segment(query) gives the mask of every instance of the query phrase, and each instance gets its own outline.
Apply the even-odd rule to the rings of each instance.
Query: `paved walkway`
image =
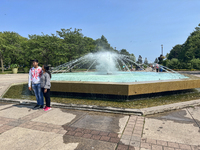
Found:
[[[38,150],[96,150],[147,150],[145,149],[154,150],[172,150],[179,149],[196,150],[200,149],[200,133],[198,125],[200,125],[200,107],[185,109],[165,114],[147,117],[123,115],[106,113],[102,113],[74,110],[54,108],[46,113],[42,110],[33,110],[32,106],[5,104],[0,103],[0,149],[3,150],[29,149]],[[196,119],[195,121],[192,117]]]
[[[15,83],[28,82],[28,74],[0,74],[0,97],[1,97],[3,93],[4,95],[4,92],[8,89],[11,84]]]

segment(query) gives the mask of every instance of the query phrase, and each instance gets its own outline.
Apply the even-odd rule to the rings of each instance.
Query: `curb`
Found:
[[[184,102],[176,103],[165,105],[153,107],[145,108],[139,110],[144,114],[142,115],[151,115],[159,113],[161,113],[169,111],[181,109],[189,107],[199,106],[200,104],[200,99],[198,100],[193,100]]]
[[[92,111],[103,112],[110,113],[125,114],[134,115],[132,114],[140,116],[144,114],[138,109],[131,109],[121,108],[105,107],[95,106],[89,105],[85,105],[69,104],[65,104],[53,102],[51,102],[51,106],[57,108],[63,108],[70,109],[83,110]],[[36,101],[29,100],[15,99],[4,98],[0,98],[0,101],[5,102],[15,103],[25,105],[32,105],[36,104]]]
[[[159,106],[146,108],[138,109],[119,108],[109,107],[105,107],[89,105],[85,105],[69,104],[65,104],[53,102],[51,103],[52,107],[58,108],[62,108],[79,110],[83,110],[100,112],[113,113],[120,114],[135,115],[140,116],[145,115],[143,116],[167,112],[168,111],[176,110],[185,108],[190,107],[196,106],[200,106],[200,98],[199,100],[195,100],[183,102],[171,104]],[[21,104],[24,105],[35,105],[36,103],[36,101],[29,100],[15,99],[4,98],[0,98],[0,101],[4,102]]]

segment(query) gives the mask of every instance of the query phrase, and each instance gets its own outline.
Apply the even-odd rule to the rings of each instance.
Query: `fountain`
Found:
[[[103,52],[90,53],[84,56],[74,60],[58,66],[52,69],[52,87],[51,91],[61,92],[80,93],[106,94],[113,95],[126,95],[126,96],[142,94],[153,93],[178,90],[188,89],[200,87],[200,80],[196,78],[192,79],[186,76],[172,70],[164,66],[160,66],[164,72],[156,72],[150,65],[156,66],[155,62],[149,65],[141,64],[136,63],[132,57],[120,54],[114,52],[102,51]],[[132,71],[134,70],[129,66],[135,66],[140,69]]]

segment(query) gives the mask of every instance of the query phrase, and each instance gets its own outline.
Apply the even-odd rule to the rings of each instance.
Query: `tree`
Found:
[[[20,58],[21,60],[21,55],[20,55],[22,51],[21,45],[20,45],[23,40],[27,40],[18,34],[14,32],[9,32],[5,31],[7,32],[0,32],[0,58],[1,62],[2,72],[4,72],[4,60],[7,60],[7,63],[19,63]]]
[[[170,59],[174,58],[180,59],[181,49],[182,51],[182,45],[179,44],[173,47],[173,48],[168,55],[167,59],[168,59],[172,60]]]
[[[146,65],[148,65],[148,61],[147,58],[145,58],[144,63]]]
[[[125,49],[121,49],[119,52],[120,54],[129,56],[130,55],[128,51]]]
[[[167,65],[169,68],[174,69],[179,69],[180,65],[180,63],[178,59],[176,58],[174,58],[170,60],[169,61]]]
[[[137,63],[140,64],[144,63],[143,62],[142,57],[143,56],[139,55]]]
[[[154,63],[158,63],[158,58],[156,58],[154,62]]]

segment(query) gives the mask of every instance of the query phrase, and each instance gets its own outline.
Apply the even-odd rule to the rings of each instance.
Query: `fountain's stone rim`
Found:
[[[200,78],[192,76],[194,77],[191,78],[175,80],[152,81],[136,82],[130,83],[102,82],[98,82],[78,81],[51,81],[51,91],[58,92],[83,93],[99,94],[118,95],[122,95],[127,96],[145,94],[156,93],[170,91],[182,90],[195,88],[199,88],[200,86]]]

